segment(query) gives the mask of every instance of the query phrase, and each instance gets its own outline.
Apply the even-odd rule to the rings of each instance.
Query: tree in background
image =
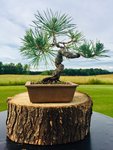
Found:
[[[63,58],[71,59],[78,58],[81,56],[87,58],[93,58],[107,56],[103,54],[108,51],[104,49],[104,45],[98,41],[94,43],[94,42],[90,41],[89,43],[83,36],[82,33],[77,30],[76,25],[72,23],[72,18],[65,14],[62,14],[58,12],[54,12],[51,10],[47,10],[45,13],[45,11],[41,14],[38,10],[36,15],[35,13],[35,19],[33,22],[33,28],[28,30],[22,40],[23,41],[23,45],[20,50],[22,55],[29,59],[33,65],[38,66],[41,61],[45,61],[45,66],[49,62],[50,62],[54,63],[56,68],[51,77],[44,78],[41,83],[56,83],[60,78],[61,73],[64,69],[64,65],[62,64],[63,60]]]
[[[23,67],[21,63],[20,63],[16,64],[17,75],[18,74],[23,74]]]
[[[15,64],[14,63],[4,64],[1,62],[0,63],[0,74],[29,74],[29,66],[27,64],[23,65],[21,63]]]
[[[29,65],[25,64],[23,67],[23,73],[25,74],[29,74],[30,73],[30,69]]]
[[[3,67],[3,73],[8,74],[15,74],[16,70],[16,68],[14,63],[9,63],[11,64],[5,64]]]
[[[0,62],[0,74],[4,73],[3,72],[3,64],[4,63]]]

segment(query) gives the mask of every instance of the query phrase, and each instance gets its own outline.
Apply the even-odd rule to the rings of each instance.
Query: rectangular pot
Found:
[[[47,102],[51,103],[58,102],[68,102],[72,101],[76,87],[79,85],[69,82],[66,84],[30,84],[32,83],[28,81],[25,85],[27,87],[30,100],[33,103],[43,103]]]

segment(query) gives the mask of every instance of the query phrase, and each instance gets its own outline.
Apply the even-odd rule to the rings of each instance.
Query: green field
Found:
[[[104,114],[109,116],[113,117],[113,85],[80,85],[78,88],[78,90],[84,92],[88,94],[92,97],[93,101],[93,110]],[[6,110],[7,108],[6,101],[8,96],[9,97],[10,97],[18,93],[25,92],[26,90],[27,89],[23,86],[0,86],[0,111]]]
[[[109,116],[113,117],[113,76],[112,74],[110,75],[91,76],[82,77],[80,76],[67,77],[66,75],[60,78],[64,81],[71,81],[80,84],[78,88],[76,89],[79,91],[81,91],[88,94],[92,97],[93,101],[93,110],[104,114]],[[7,109],[7,105],[6,100],[7,102],[7,97],[9,97],[13,96],[18,93],[25,92],[26,90],[26,88],[24,86],[25,82],[29,80],[34,81],[40,80],[45,76],[34,75],[36,76],[30,75],[0,75],[0,111],[6,110]]]
[[[109,116],[113,117],[113,85],[80,85],[80,88],[79,86],[78,90],[86,93],[90,95],[93,101],[93,109],[94,111],[102,113]]]
[[[113,85],[113,74],[109,74],[111,75],[105,75],[89,76],[61,76],[61,80],[64,81],[69,81],[79,84],[105,84]],[[38,81],[44,78],[46,76],[40,75],[0,75],[0,86],[5,85],[3,86],[8,85],[24,85],[26,81]]]
[[[0,86],[0,111],[6,110],[7,109],[7,105],[6,101],[7,103],[7,98],[10,97],[14,96],[16,94],[26,91],[26,88],[23,86]]]

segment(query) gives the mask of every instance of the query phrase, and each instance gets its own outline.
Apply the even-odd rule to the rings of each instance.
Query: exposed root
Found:
[[[53,76],[52,77],[48,77],[43,79],[41,82],[44,84],[49,84],[56,83],[60,81],[59,78],[60,77]]]

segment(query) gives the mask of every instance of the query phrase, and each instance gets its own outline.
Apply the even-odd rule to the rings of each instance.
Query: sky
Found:
[[[65,13],[72,17],[73,18],[73,22],[77,25],[78,30],[82,32],[85,36],[86,39],[96,41],[96,40],[100,40],[100,42],[104,43],[105,49],[109,50],[110,51],[106,54],[110,56],[111,57],[99,58],[98,59],[98,60],[87,59],[82,57],[72,60],[66,60],[62,63],[65,65],[65,68],[99,68],[106,69],[112,71],[113,71],[113,0],[0,0],[0,7],[1,5],[0,12],[0,60],[4,63],[16,63],[20,62],[23,64],[29,63],[30,62],[20,55],[20,53],[19,49],[22,44],[21,38],[25,35],[25,31],[29,28],[35,18],[34,15],[37,11],[42,11],[50,8],[54,11],[60,11],[61,13]],[[51,65],[47,68],[46,69],[43,63],[38,67],[38,70],[50,69],[54,69],[54,66]]]

